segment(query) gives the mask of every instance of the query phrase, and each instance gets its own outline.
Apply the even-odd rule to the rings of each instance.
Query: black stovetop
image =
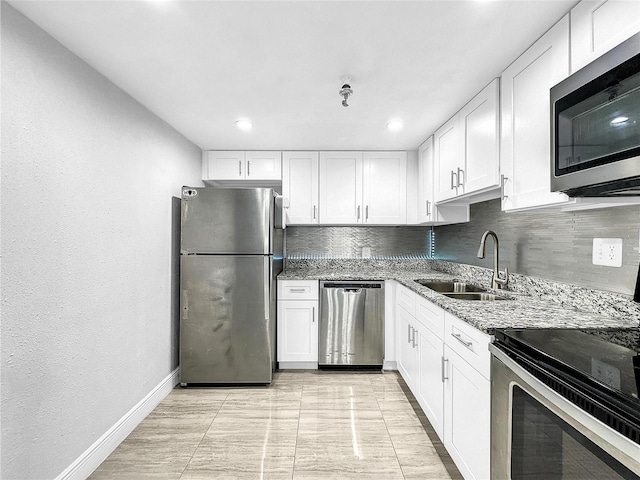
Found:
[[[495,334],[497,343],[502,342],[524,352],[529,356],[542,362],[549,360],[568,375],[578,375],[586,378],[603,389],[612,391],[622,395],[640,407],[640,328],[629,328],[627,329],[498,329]]]

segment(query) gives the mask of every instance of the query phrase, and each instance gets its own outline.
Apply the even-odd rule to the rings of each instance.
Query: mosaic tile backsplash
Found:
[[[640,205],[571,212],[525,212],[505,213],[500,210],[500,199],[470,205],[471,222],[464,224],[434,227],[434,242],[435,258],[466,264],[492,268],[493,262],[493,240],[487,239],[485,259],[478,259],[476,255],[484,230],[494,230],[499,238],[499,269],[508,267],[510,272],[603,290],[632,295],[635,287],[640,260],[639,246],[640,240]],[[592,265],[592,238],[622,238],[623,244],[622,268]]]
[[[633,295],[640,262],[640,205],[573,212],[526,212],[506,213],[501,211],[499,199],[471,205],[471,219],[469,223],[435,227],[413,226],[385,227],[287,227],[286,232],[286,254],[288,259],[321,259],[326,258],[351,259],[362,258],[362,247],[369,247],[371,259],[419,259],[434,258],[458,263],[491,268],[493,263],[493,240],[487,240],[486,259],[478,259],[476,255],[483,232],[488,229],[497,232],[500,244],[500,269],[507,267],[513,273],[629,295]],[[622,268],[592,265],[592,238],[623,238]]]

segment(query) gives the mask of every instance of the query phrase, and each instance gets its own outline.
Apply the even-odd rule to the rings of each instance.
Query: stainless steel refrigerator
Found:
[[[257,188],[227,189],[204,187],[183,187],[181,203],[181,248],[180,351],[181,385],[198,384],[266,384],[271,382],[276,360],[275,351],[276,277],[282,270],[283,233],[280,220],[281,208],[276,207],[277,196],[272,189]]]

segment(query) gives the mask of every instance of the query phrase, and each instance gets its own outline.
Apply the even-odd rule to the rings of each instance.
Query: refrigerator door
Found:
[[[180,349],[181,383],[220,383],[224,384],[245,383],[271,383],[274,354],[272,344],[275,319],[272,315],[271,286],[271,256],[181,255],[181,300]]]
[[[181,206],[181,253],[238,254],[272,254],[272,220],[274,216],[274,194],[272,189],[228,189],[183,187]]]

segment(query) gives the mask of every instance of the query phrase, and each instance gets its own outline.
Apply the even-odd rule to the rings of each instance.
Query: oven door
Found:
[[[492,359],[491,409],[492,413],[491,436],[491,478],[495,480],[514,479],[640,479],[640,446],[599,421],[539,381],[495,346],[491,345]]]

